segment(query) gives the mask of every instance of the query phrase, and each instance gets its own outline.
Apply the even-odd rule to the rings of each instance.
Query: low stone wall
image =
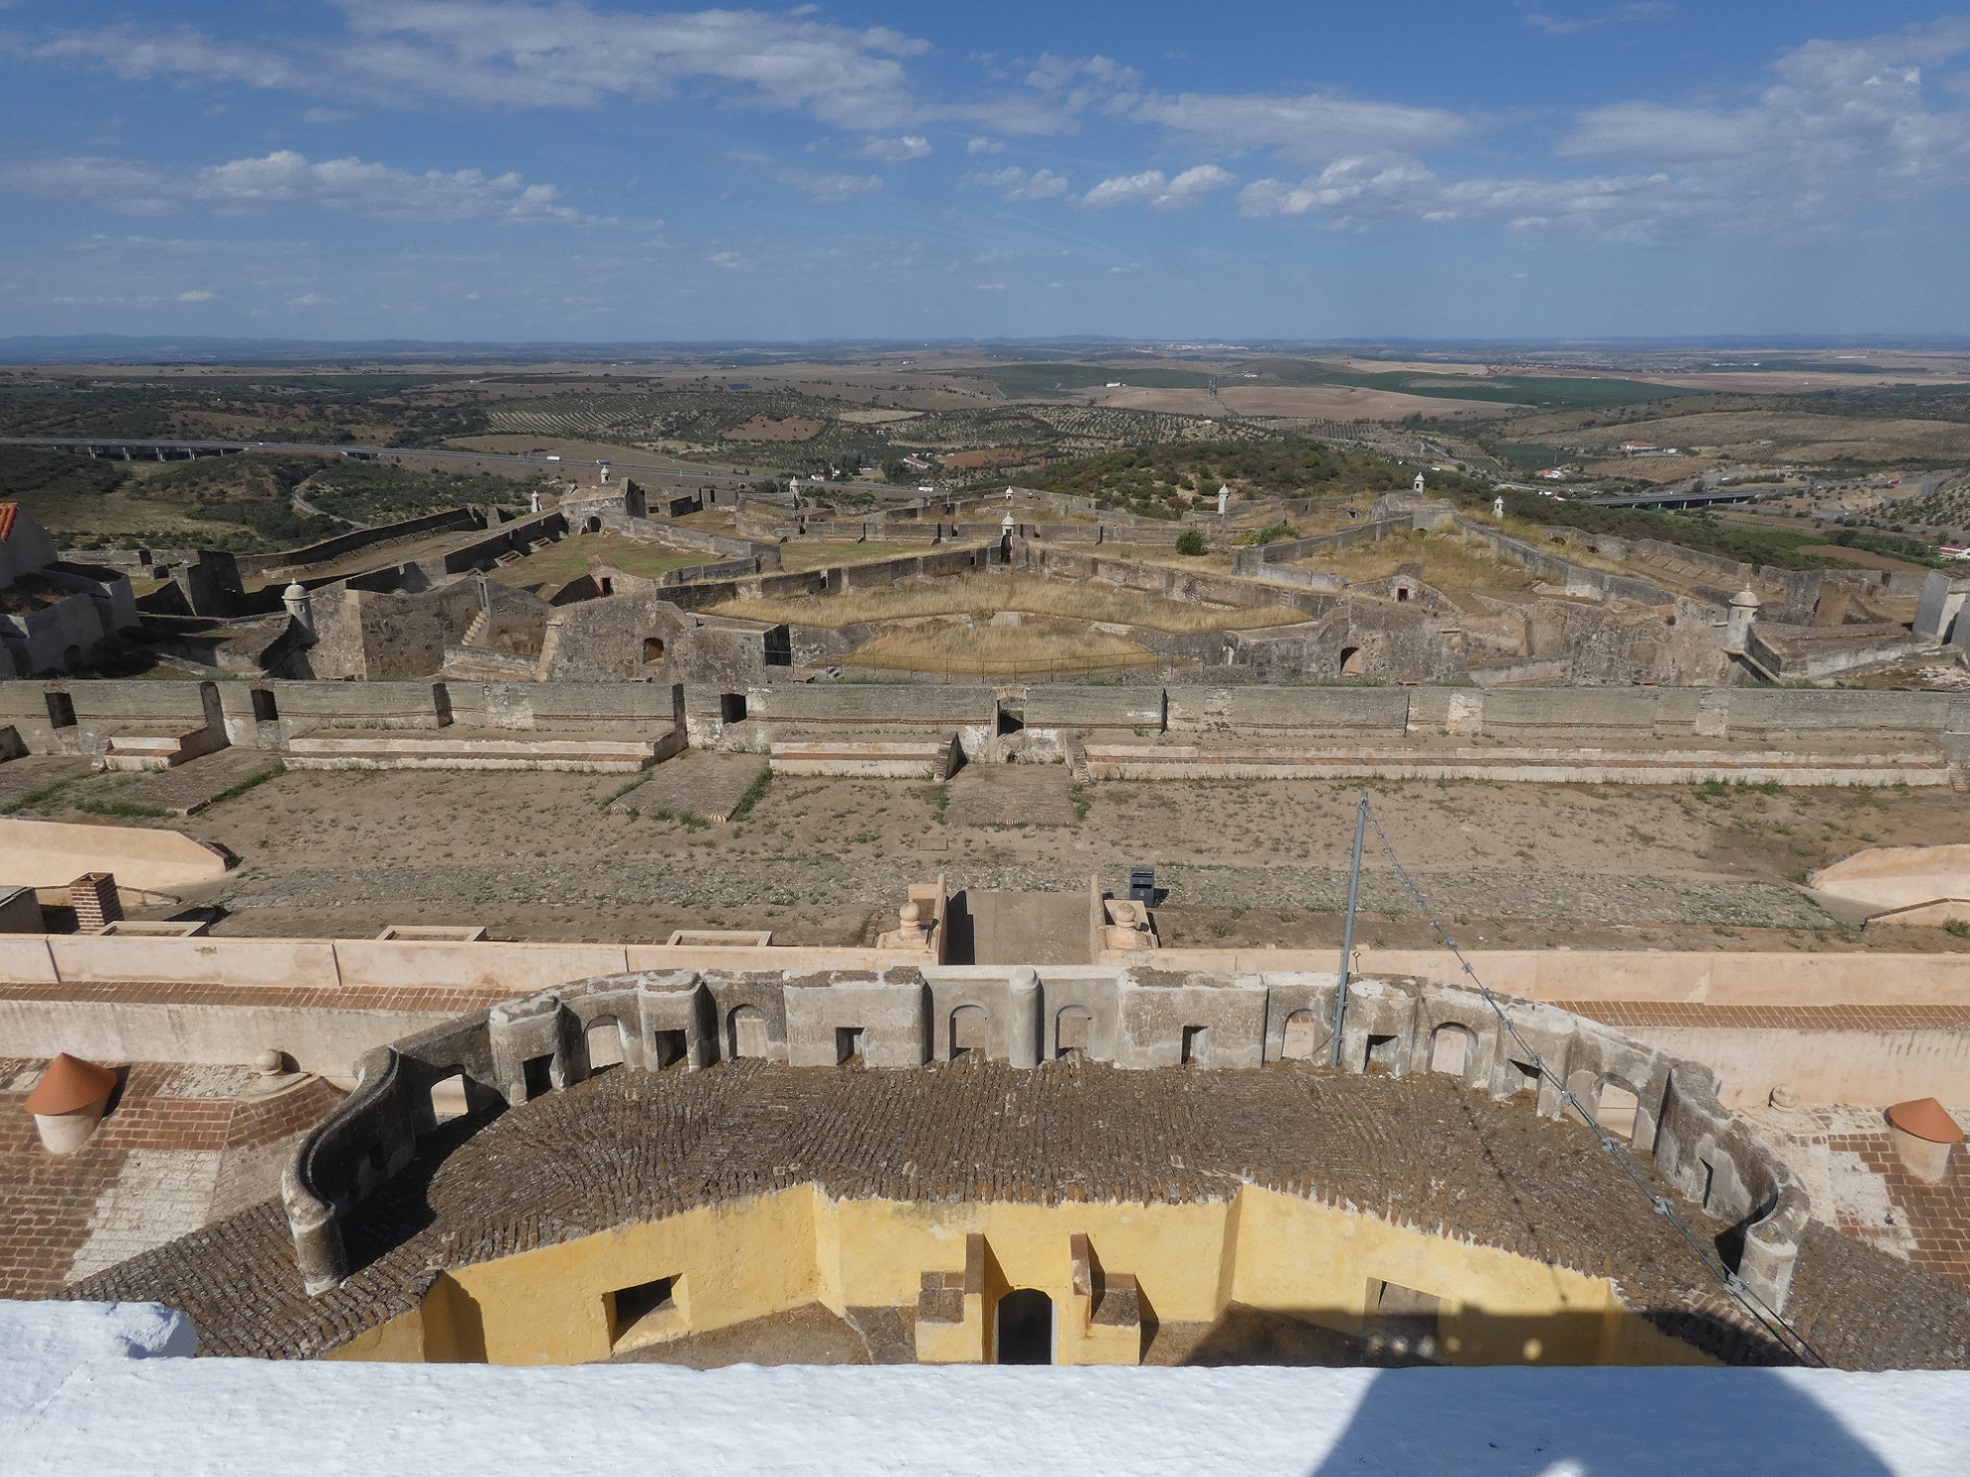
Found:
[[[583,1080],[598,1066],[619,1061],[629,1069],[699,1068],[748,1054],[819,1068],[847,1061],[899,1070],[951,1059],[960,1012],[982,1015],[981,1054],[1022,1069],[1073,1054],[1127,1068],[1249,1069],[1291,1056],[1324,1062],[1331,1052],[1338,980],[1333,974],[1183,975],[1161,970],[1075,970],[913,969],[817,975],[668,972],[595,977],[501,1004],[365,1055],[356,1092],[306,1140],[283,1176],[282,1196],[308,1292],[324,1293],[349,1273],[340,1218],[413,1157],[418,1135],[432,1129],[431,1087],[458,1073],[470,1097],[498,1096],[513,1106]],[[1739,1274],[1758,1297],[1782,1310],[1811,1205],[1780,1158],[1717,1101],[1713,1075],[1599,1023],[1542,1005],[1515,1004],[1511,1036],[1476,990],[1400,979],[1363,979],[1351,983],[1338,1056],[1343,1071],[1383,1070],[1397,1075],[1434,1070],[1445,1041],[1455,1038],[1465,1085],[1504,1098],[1531,1091],[1536,1112],[1554,1118],[1568,1111],[1561,1084],[1591,1113],[1610,1086],[1636,1098],[1632,1142],[1652,1155],[1655,1174],[1743,1235]]]
[[[335,561],[355,552],[416,538],[435,532],[487,527],[487,517],[471,507],[461,507],[335,536],[308,546],[272,554],[240,557],[237,562],[241,578],[264,580],[306,571],[314,566]]]
[[[112,872],[123,886],[150,891],[200,884],[223,877],[232,859],[225,852],[175,831],[144,827],[69,823],[0,817],[0,885],[60,889],[87,872]]]

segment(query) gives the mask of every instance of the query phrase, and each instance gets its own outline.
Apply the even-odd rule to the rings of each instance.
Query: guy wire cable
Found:
[[[1627,1177],[1652,1200],[1654,1210],[1672,1225],[1711,1275],[1717,1278],[1727,1293],[1779,1344],[1811,1366],[1830,1367],[1828,1361],[1776,1310],[1771,1308],[1713,1251],[1616,1139],[1521,1034],[1493,992],[1483,982],[1401,864],[1364,790],[1362,801],[1369,822],[1399,879],[1438,936],[1541,1078],[1551,1083],[1562,1101],[1596,1134],[1604,1151],[1612,1155]]]

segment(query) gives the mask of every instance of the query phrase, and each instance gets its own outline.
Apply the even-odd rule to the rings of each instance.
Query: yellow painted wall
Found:
[[[1103,1269],[1137,1277],[1146,1311],[1162,1322],[1211,1323],[1231,1301],[1299,1316],[1352,1334],[1361,1332],[1371,1283],[1391,1282],[1441,1299],[1441,1358],[1451,1363],[1704,1363],[1694,1350],[1657,1332],[1621,1308],[1606,1280],[1561,1270],[1494,1248],[1467,1245],[1283,1194],[1247,1187],[1232,1202],[1183,1205],[839,1202],[804,1186],[638,1225],[457,1270],[440,1279],[420,1310],[358,1337],[333,1357],[384,1360],[485,1360],[506,1364],[577,1363],[606,1358],[612,1350],[607,1293],[661,1277],[676,1277],[675,1310],[638,1327],[620,1346],[720,1328],[818,1301],[838,1313],[851,1304],[915,1307],[924,1271],[961,1271],[967,1234],[982,1233],[989,1248],[980,1319],[1009,1288],[1032,1287],[1051,1295],[1061,1318],[1060,1362],[1114,1362],[1123,1353],[1114,1331],[1068,1327],[1087,1305],[1073,1295],[1070,1235],[1085,1232]],[[955,1325],[929,1357],[977,1357],[980,1329],[960,1338]]]

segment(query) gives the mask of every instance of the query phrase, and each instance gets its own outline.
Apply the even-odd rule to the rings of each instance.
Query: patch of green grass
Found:
[[[271,767],[249,776],[216,796],[208,803],[208,807],[236,798],[287,772],[285,764],[276,760]]]
[[[648,781],[652,774],[651,770],[645,770],[628,780],[613,791],[600,802],[600,808],[606,810],[613,802],[630,793]]]
[[[1945,933],[1956,938],[1970,938],[1970,922],[1962,919],[1952,919],[1946,921],[1943,925]]]
[[[748,815],[764,796],[771,782],[773,775],[772,768],[768,767],[761,770],[738,801],[731,814],[731,820],[736,821]]]
[[[82,798],[71,802],[74,809],[99,816],[135,819],[157,819],[168,818],[171,813],[163,808],[125,801]]]
[[[0,808],[0,814],[13,814],[40,806],[59,795],[74,779],[56,781],[24,794]]]

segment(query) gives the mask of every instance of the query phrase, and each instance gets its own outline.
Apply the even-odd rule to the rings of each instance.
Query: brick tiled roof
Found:
[[[751,1195],[812,1183],[834,1197],[926,1202],[1221,1202],[1249,1183],[1614,1280],[1631,1306],[1663,1328],[1732,1363],[1771,1362],[1775,1351],[1743,1323],[1687,1246],[1581,1126],[1537,1117],[1521,1102],[1497,1102],[1444,1076],[1333,1075],[1295,1063],[1247,1072],[1141,1072],[1054,1063],[1036,1070],[968,1064],[894,1071],[806,1070],[742,1061],[689,1074],[612,1071],[479,1124],[455,1121],[425,1140],[418,1161],[355,1211],[345,1228],[355,1275],[318,1299],[303,1294],[283,1213],[272,1201],[76,1285],[74,1297],[159,1300],[191,1313],[208,1354],[314,1357],[415,1306],[439,1272]],[[1805,1237],[1788,1314],[1830,1360],[1853,1367],[1970,1366],[1970,1292],[1817,1225]],[[1727,1230],[1687,1205],[1684,1214],[1708,1236]]]

